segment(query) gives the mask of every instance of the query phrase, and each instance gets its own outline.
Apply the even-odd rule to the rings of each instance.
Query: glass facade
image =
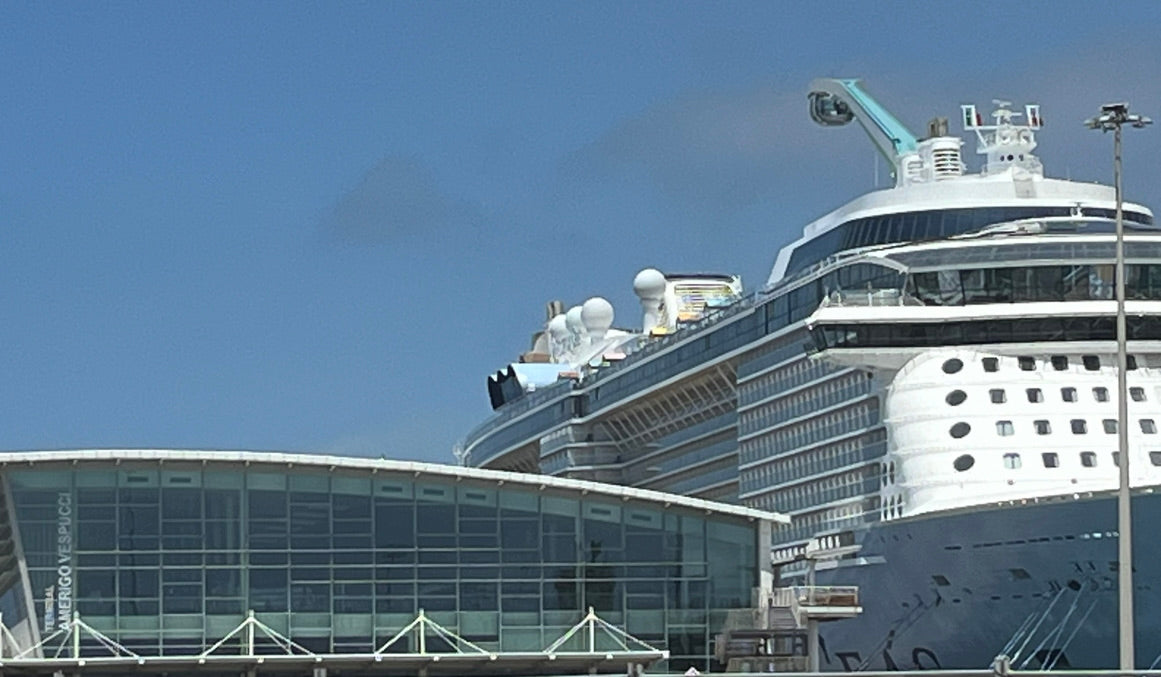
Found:
[[[1105,264],[1051,265],[963,269],[915,273],[908,278],[907,289],[909,294],[925,305],[959,305],[1061,301],[1112,300],[1115,292],[1115,265]],[[1128,264],[1126,268],[1126,300],[1161,300],[1161,265]]]
[[[1010,206],[1012,207],[942,209],[912,212],[898,212],[856,219],[842,224],[797,247],[791,257],[787,271],[788,275],[807,268],[833,254],[864,246],[890,243],[934,240],[975,231],[987,226],[1013,220],[1071,216],[1074,208],[1070,206]],[[1123,219],[1131,225],[1151,226],[1153,221],[1151,215],[1125,210]],[[1085,208],[1085,214],[1092,217],[1113,218],[1112,209]]]
[[[931,347],[955,345],[975,345],[999,343],[1020,343],[1046,341],[1116,341],[1115,317],[1054,317],[995,318],[982,320],[930,323],[883,323],[818,325],[810,330],[815,349],[820,351],[832,348]],[[1128,340],[1161,340],[1161,316],[1132,316],[1126,322]]]
[[[44,464],[4,471],[27,567],[37,629],[46,636],[76,609],[85,621],[141,655],[196,654],[235,628],[252,609],[261,621],[317,653],[366,653],[374,650],[410,622],[421,608],[436,621],[487,650],[542,651],[593,607],[599,616],[642,640],[671,651],[670,669],[711,668],[713,638],[729,609],[747,607],[760,576],[759,539],[763,523],[737,514],[719,514],[576,489],[413,472],[229,462],[187,463],[168,460],[163,464],[141,461]]]

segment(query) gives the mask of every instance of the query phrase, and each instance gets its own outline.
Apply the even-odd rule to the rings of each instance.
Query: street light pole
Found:
[[[1128,442],[1127,351],[1127,336],[1125,306],[1125,284],[1123,206],[1121,158],[1122,126],[1127,123],[1140,129],[1152,122],[1148,117],[1128,113],[1128,103],[1113,103],[1102,106],[1101,115],[1085,122],[1088,127],[1105,131],[1114,131],[1114,150],[1116,261],[1115,272],[1118,411],[1118,453],[1119,481],[1117,499],[1118,528],[1119,646],[1119,667],[1122,672],[1134,670],[1134,634],[1131,519],[1130,462]]]

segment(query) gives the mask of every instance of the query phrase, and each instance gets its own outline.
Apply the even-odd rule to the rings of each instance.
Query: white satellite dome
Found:
[[[565,314],[561,313],[552,317],[547,326],[547,331],[552,340],[559,342],[563,341],[567,338],[568,330]]]
[[[647,268],[640,271],[635,277],[633,283],[634,292],[640,299],[660,299],[664,293],[666,286],[666,279],[664,274],[659,270],[652,268]]]
[[[643,332],[647,333],[660,324],[661,306],[666,288],[667,281],[664,274],[656,269],[648,268],[639,272],[635,277],[633,283],[634,291],[639,298],[643,312]]]
[[[581,306],[573,306],[565,313],[566,327],[569,333],[578,337],[582,336],[584,331],[584,326],[582,318],[582,310]]]
[[[591,343],[595,343],[603,339],[612,325],[614,316],[614,309],[610,302],[601,297],[593,297],[583,302],[581,314],[581,318]]]

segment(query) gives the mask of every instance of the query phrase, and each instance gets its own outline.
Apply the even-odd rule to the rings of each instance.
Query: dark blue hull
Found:
[[[862,547],[857,560],[843,561],[844,566],[817,572],[818,584],[859,585],[864,612],[860,618],[822,625],[824,669],[985,668],[1002,651],[1014,656],[1013,667],[1116,668],[1118,661],[1116,496],[988,507],[960,513],[900,520],[876,525],[861,533]],[[1157,538],[1161,525],[1161,495],[1148,494],[1133,498],[1136,667],[1145,668],[1161,662],[1161,549]]]

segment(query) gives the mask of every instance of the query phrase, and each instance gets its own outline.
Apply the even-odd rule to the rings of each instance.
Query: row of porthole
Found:
[[[953,461],[953,468],[958,472],[963,472],[972,468],[975,463],[974,455],[962,454]],[[1004,467],[1008,469],[1017,469],[1022,467],[1021,454],[1014,452],[1010,452],[1003,455]],[[1041,455],[1044,468],[1056,468],[1060,467],[1059,455],[1055,452],[1043,452]],[[1090,468],[1097,466],[1097,456],[1095,452],[1089,451],[1084,451],[1079,454],[1080,462],[1083,467]],[[1152,466],[1161,467],[1161,451],[1151,451],[1147,453]],[[1119,466],[1119,453],[1114,451],[1111,455],[1114,466]]]
[[[944,361],[942,369],[945,374],[955,374],[962,370],[964,366],[963,361],[957,358],[951,358]],[[1081,360],[1086,371],[1098,371],[1101,367],[1101,358],[1096,355],[1082,355]],[[1066,371],[1069,367],[1069,357],[1055,354],[1048,359],[1055,371]],[[1021,356],[1017,358],[1019,369],[1025,371],[1036,371],[1036,359],[1028,356]],[[984,357],[981,361],[985,372],[999,372],[999,357]],[[1137,361],[1135,355],[1126,355],[1126,367],[1130,370],[1137,370]]]
[[[948,393],[944,400],[951,406],[957,406],[966,401],[967,395],[964,391],[956,389]],[[1045,398],[1041,388],[1026,388],[1026,395],[1029,403],[1045,403]],[[1078,402],[1077,391],[1076,387],[1062,387],[1061,392],[1062,402],[1073,403]],[[989,394],[990,399],[993,404],[1002,404],[1007,402],[1005,389],[990,389]],[[1102,403],[1109,401],[1109,393],[1107,387],[1092,387],[1094,401]],[[1135,386],[1129,388],[1129,395],[1134,402],[1145,402],[1147,399],[1144,388]]]
[[[960,439],[971,433],[971,425],[965,422],[957,422],[950,427],[949,433],[952,438]],[[1146,418],[1138,421],[1142,434],[1153,435],[1158,433],[1158,428],[1154,419]],[[997,434],[1001,436],[1012,436],[1015,432],[1014,427],[1011,420],[996,421]],[[1087,434],[1088,430],[1087,421],[1083,419],[1071,419],[1070,428],[1073,434]],[[1051,435],[1051,426],[1049,420],[1034,420],[1035,431],[1039,435]],[[1105,433],[1110,434],[1117,434],[1117,423],[1115,419],[1102,419],[1102,426]]]

